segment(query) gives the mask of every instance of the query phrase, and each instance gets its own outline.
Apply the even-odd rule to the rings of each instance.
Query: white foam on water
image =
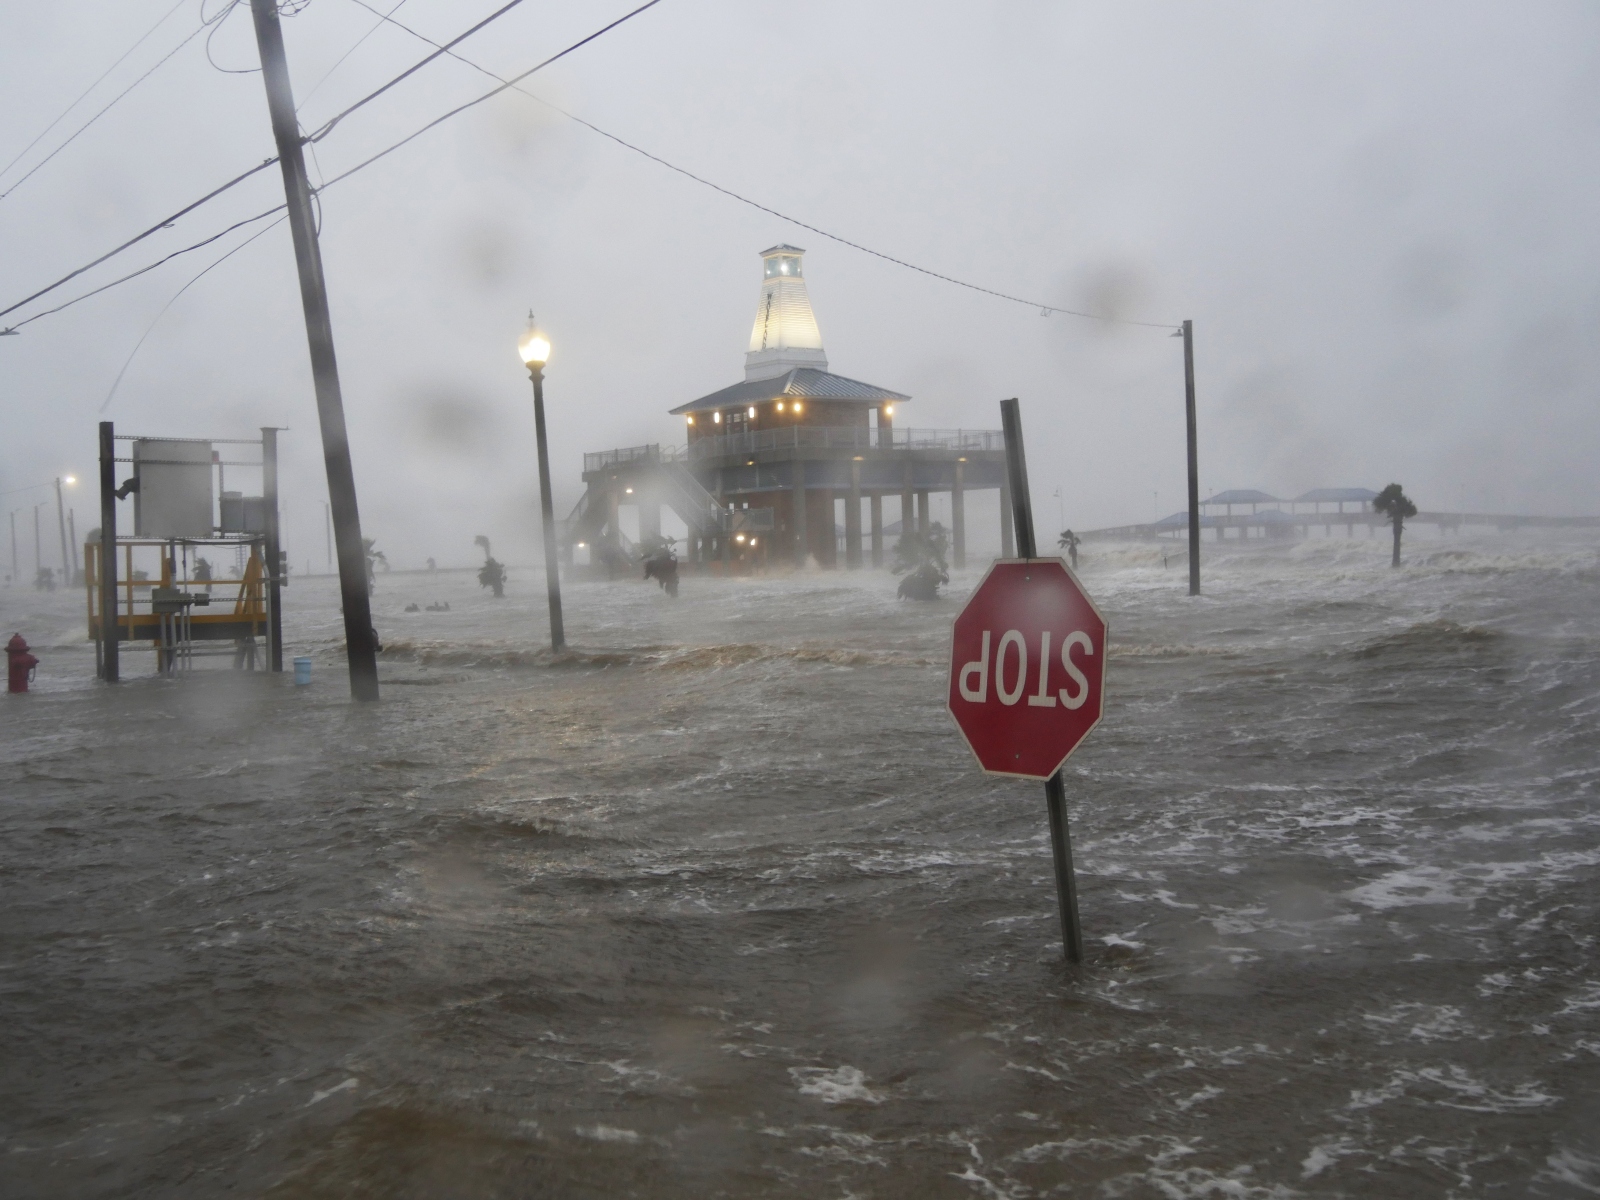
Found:
[[[866,1086],[866,1077],[860,1069],[847,1065],[830,1069],[817,1067],[789,1068],[789,1074],[795,1080],[800,1094],[814,1096],[829,1105],[848,1104],[878,1105],[886,1098]]]

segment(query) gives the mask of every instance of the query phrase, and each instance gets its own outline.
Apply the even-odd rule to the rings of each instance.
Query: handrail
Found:
[[[584,473],[650,460],[667,464],[688,463],[710,458],[765,451],[792,449],[886,450],[921,449],[963,450],[1004,452],[1004,434],[998,430],[929,429],[903,428],[876,429],[865,426],[793,426],[700,438],[686,446],[640,445],[584,454]]]

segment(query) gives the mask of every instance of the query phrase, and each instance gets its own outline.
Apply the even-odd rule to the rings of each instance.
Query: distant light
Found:
[[[714,423],[721,423],[722,419],[722,415],[719,410],[718,412],[715,412],[713,417]]]
[[[74,485],[77,481],[75,477],[71,475],[63,476],[63,483],[67,485]]]
[[[586,543],[582,542],[579,542],[575,544],[577,548],[586,548]]]
[[[750,406],[747,411],[747,416],[753,420],[756,416],[756,409],[754,406]]]
[[[743,543],[746,539],[745,535],[741,533],[735,536],[735,542]]]
[[[548,337],[536,324],[532,313],[530,310],[528,327],[518,342],[519,353],[524,363],[531,367],[537,365],[542,366],[548,359],[551,347]]]
[[[754,536],[749,539],[749,544],[752,546],[756,545],[757,540]]]
[[[634,490],[631,486],[625,489],[626,494],[632,495]]]
[[[853,461],[864,461],[864,456],[854,456]]]
[[[968,460],[964,457],[961,457],[957,459],[960,462],[964,462]]]
[[[747,460],[747,464],[745,465],[754,465],[754,460]]]

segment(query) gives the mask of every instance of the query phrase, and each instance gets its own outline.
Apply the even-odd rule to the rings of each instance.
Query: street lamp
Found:
[[[77,482],[73,475],[66,475],[55,478],[55,487],[58,505],[58,520],[62,561],[62,572],[65,585],[69,587],[73,585],[76,573],[69,559],[63,496],[62,489],[64,485],[71,486]]]
[[[530,310],[528,327],[518,342],[518,351],[529,371],[533,386],[535,423],[544,549],[547,581],[552,652],[560,654],[565,646],[559,579],[559,554],[556,536],[548,462],[547,440],[542,389],[544,365],[548,359],[551,347],[547,336],[537,325]]]

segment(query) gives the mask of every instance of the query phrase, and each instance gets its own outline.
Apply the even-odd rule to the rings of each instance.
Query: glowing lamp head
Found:
[[[687,425],[692,426],[695,424],[695,419],[693,415],[689,414],[686,418]]]
[[[885,416],[892,417],[894,412],[894,406],[891,404],[886,404],[883,409],[883,413]]]
[[[518,341],[518,350],[524,364],[530,367],[542,366],[547,362],[551,347],[548,337],[537,325],[532,312],[529,312],[528,327]]]
[[[721,423],[722,415],[719,411],[714,413],[713,417],[714,423]]]
[[[799,400],[793,402],[793,411],[799,414],[802,410],[802,404]]]
[[[747,411],[748,418],[753,419],[756,417],[756,409],[754,406],[750,406]]]
[[[74,485],[77,481],[75,476],[67,475],[63,477],[62,482],[66,485]]]
[[[776,408],[779,413],[783,412],[785,408],[785,403],[781,400],[776,403]]]

